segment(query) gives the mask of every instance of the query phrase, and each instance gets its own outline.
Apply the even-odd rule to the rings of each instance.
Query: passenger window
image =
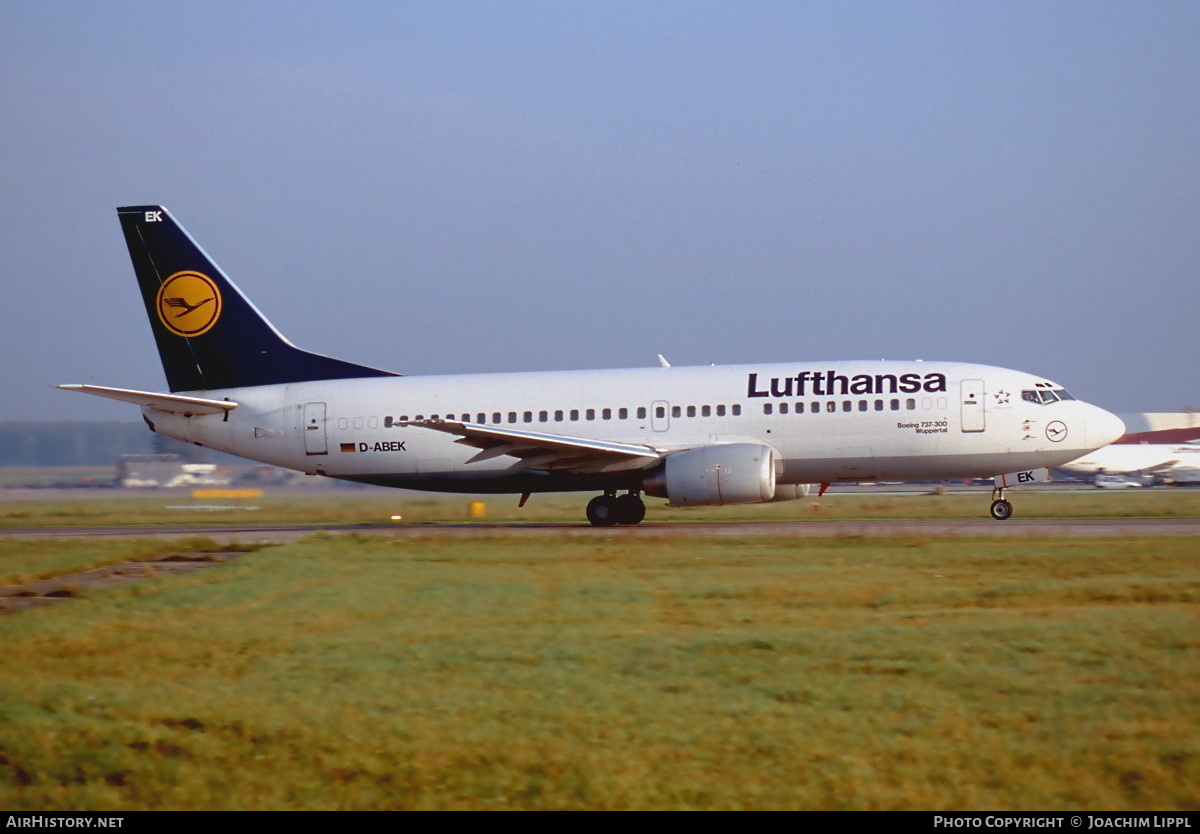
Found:
[[[890,402],[890,410],[895,411],[899,410],[900,404],[898,399],[891,399]]]
[[[726,415],[726,405],[720,404],[716,406],[716,416],[722,417]]]
[[[497,424],[501,422],[501,412],[494,412],[492,415],[492,423]]]
[[[686,412],[688,417],[695,417],[697,412],[695,405],[689,405],[686,410]]]
[[[391,428],[393,425],[393,418],[390,416],[385,416],[384,421],[384,428]]]
[[[353,425],[354,429],[359,430],[363,428],[363,417],[354,417],[353,420]]]
[[[763,413],[766,415],[772,415],[773,407],[771,403],[763,403]]]
[[[833,414],[836,410],[836,403],[833,401],[829,401],[826,406],[826,411]]]
[[[547,411],[544,410],[539,412],[539,422],[543,423],[548,422],[549,416]]]
[[[509,423],[517,423],[517,412],[509,412],[507,418]]]
[[[804,403],[801,401],[795,402],[795,413],[800,414],[804,413],[805,409]]]
[[[878,399],[874,401],[874,411],[884,411],[884,404],[883,400]]]
[[[561,410],[555,410],[554,414],[554,418],[555,422],[559,422],[563,421],[564,417],[564,412]]]
[[[618,419],[623,420],[628,419],[628,408],[623,407],[618,410]]]
[[[665,407],[661,406],[656,406],[655,414],[657,418],[664,418],[666,415]]]
[[[732,415],[735,416],[740,416],[742,410],[740,404],[734,404],[731,409]]]
[[[848,400],[842,402],[842,412],[850,412],[852,409],[852,402]]]
[[[908,398],[906,401],[906,410],[916,410],[916,401],[912,398]]]
[[[672,417],[676,418],[681,417],[682,413],[682,408],[677,405],[672,407]]]
[[[479,413],[475,416],[477,417],[476,422],[481,424],[485,423],[486,419],[486,415],[483,413]]]
[[[595,409],[590,409],[590,408],[586,410],[586,419],[590,421],[595,419]]]
[[[789,411],[789,404],[785,402],[779,404],[779,414],[787,414]]]
[[[638,407],[636,413],[638,419],[645,419],[647,415],[647,409],[644,407]]]
[[[579,410],[573,408],[570,412],[570,421],[579,421]]]
[[[858,409],[860,412],[864,412],[868,410],[868,404],[866,400],[862,400],[858,402]]]
[[[601,413],[601,418],[604,420],[610,420],[612,415],[611,408],[604,408]]]
[[[707,417],[711,416],[711,406],[707,405],[703,405],[701,408],[701,417]]]

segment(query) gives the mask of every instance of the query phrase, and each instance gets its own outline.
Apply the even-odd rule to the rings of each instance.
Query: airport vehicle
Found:
[[[1105,489],[1141,488],[1143,484],[1141,481],[1128,475],[1118,474],[1101,474],[1095,476],[1093,483],[1095,487]]]
[[[1064,463],[1119,437],[1124,425],[1112,414],[1074,398],[1059,385],[1026,373],[983,365],[912,361],[832,361],[728,366],[674,367],[566,372],[407,376],[310,353],[287,342],[161,205],[117,209],[171,394],[84,385],[58,387],[138,404],[152,431],[277,466],[363,483],[445,492],[521,494],[521,506],[533,492],[593,491],[585,514],[593,525],[637,524],[645,515],[644,495],[666,498],[672,507],[791,501],[834,483],[990,477],[1005,472],[993,492],[992,517],[1006,520],[1013,510],[1004,489],[1049,476],[1044,468]]]
[[[1171,471],[1166,478],[1166,482],[1174,486],[1200,486],[1200,467],[1180,467]]]

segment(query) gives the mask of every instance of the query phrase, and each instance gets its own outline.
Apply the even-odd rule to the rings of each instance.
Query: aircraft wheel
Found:
[[[618,523],[619,514],[618,499],[612,496],[602,495],[594,498],[589,502],[586,508],[586,515],[589,522],[594,526],[612,526]]]
[[[642,500],[636,494],[630,493],[616,499],[616,506],[619,523],[627,525],[636,525],[644,519],[646,512],[646,508]]]
[[[991,505],[990,512],[992,517],[997,520],[1006,520],[1011,517],[1013,510],[1011,503],[1006,500],[996,500]]]

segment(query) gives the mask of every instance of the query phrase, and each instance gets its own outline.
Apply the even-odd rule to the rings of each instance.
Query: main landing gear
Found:
[[[990,509],[990,514],[994,519],[1003,521],[1011,517],[1013,510],[1012,504],[1003,497],[1004,487],[994,487],[992,495],[993,499]]]
[[[594,526],[635,525],[641,522],[645,516],[646,510],[645,505],[636,492],[631,492],[618,497],[613,491],[592,499],[587,505],[586,514],[588,521]]]

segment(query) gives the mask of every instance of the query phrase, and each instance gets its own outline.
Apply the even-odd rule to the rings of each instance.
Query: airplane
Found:
[[[162,205],[119,207],[117,211],[170,390],[168,394],[74,383],[60,388],[136,404],[153,432],[276,466],[359,483],[454,493],[519,494],[521,507],[534,492],[599,492],[587,505],[586,518],[593,526],[635,525],[645,518],[643,495],[667,499],[673,507],[762,503],[800,499],[838,483],[996,477],[990,513],[998,521],[1012,516],[1005,488],[1049,477],[1048,470],[1116,440],[1125,429],[1116,415],[1073,398],[1062,386],[1027,373],[979,364],[911,361],[831,361],[674,368],[661,357],[658,368],[427,376],[403,375],[301,350],[281,335]]]
[[[1096,475],[1130,474],[1165,475],[1176,469],[1185,468],[1193,469],[1200,467],[1200,445],[1186,444],[1153,444],[1149,443],[1127,444],[1120,443],[1103,447],[1072,461],[1062,464],[1059,468],[1072,473]]]

